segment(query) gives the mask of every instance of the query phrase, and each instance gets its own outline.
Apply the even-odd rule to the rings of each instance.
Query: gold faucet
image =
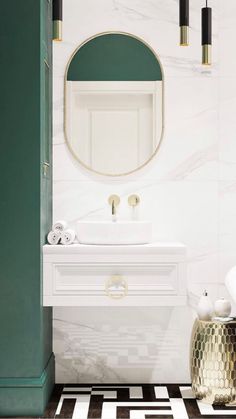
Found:
[[[117,208],[120,202],[120,199],[118,195],[111,195],[108,200],[109,205],[111,205],[112,211],[112,220],[115,221],[116,221],[116,216]]]
[[[116,215],[116,208],[115,203],[113,198],[112,203],[112,215]]]

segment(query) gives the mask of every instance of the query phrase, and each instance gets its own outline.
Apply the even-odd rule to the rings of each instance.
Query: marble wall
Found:
[[[76,219],[106,218],[108,214],[107,199],[111,193],[116,193],[122,197],[120,217],[128,217],[127,198],[130,193],[138,193],[141,198],[140,216],[153,222],[154,240],[176,240],[184,242],[188,247],[187,273],[188,279],[189,306],[180,308],[104,308],[54,308],[54,350],[56,357],[56,373],[58,382],[189,382],[188,345],[194,312],[192,308],[203,289],[207,288],[213,299],[220,293],[225,293],[223,282],[225,274],[230,267],[235,264],[234,241],[236,230],[236,146],[235,138],[236,120],[234,113],[236,106],[236,54],[232,40],[236,37],[236,0],[212,0],[213,14],[213,66],[205,68],[201,66],[200,25],[200,1],[191,1],[191,23],[190,46],[186,48],[179,47],[178,0],[65,0],[64,5],[63,42],[54,44],[54,219],[67,219],[72,227]],[[66,145],[63,130],[63,85],[66,64],[75,48],[88,37],[97,33],[111,30],[118,30],[132,33],[142,38],[152,46],[158,54],[163,65],[165,78],[165,130],[162,145],[154,162],[143,172],[132,178],[107,182],[99,180],[94,176],[85,172],[72,157]]]

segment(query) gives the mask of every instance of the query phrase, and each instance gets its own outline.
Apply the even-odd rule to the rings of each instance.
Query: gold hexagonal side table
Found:
[[[230,403],[234,404],[236,399],[236,321],[224,323],[216,321],[204,321],[196,320],[193,327],[190,351],[190,367],[193,392],[196,398],[211,404],[223,404]]]

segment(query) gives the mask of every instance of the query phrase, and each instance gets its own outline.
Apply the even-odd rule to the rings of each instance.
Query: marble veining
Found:
[[[97,311],[96,315],[100,316],[98,321],[91,312],[88,318],[88,312],[86,308],[80,310],[81,319],[80,323],[72,320],[71,315],[78,313],[75,308],[68,308],[67,318],[63,316],[60,308],[54,309],[55,314],[54,323],[54,351],[58,359],[57,372],[57,382],[62,382],[70,378],[71,382],[87,383],[92,382],[117,382],[122,383],[129,382],[130,379],[137,383],[140,376],[145,377],[144,380],[153,381],[157,375],[162,382],[177,381],[178,373],[174,373],[173,369],[176,362],[180,365],[187,378],[188,368],[184,360],[188,353],[188,349],[181,334],[182,326],[175,323],[175,319],[182,320],[188,311],[185,307],[169,309],[165,308],[152,309],[146,312],[144,308],[135,310],[129,309],[120,309],[114,310],[117,316],[113,323],[110,317],[114,309],[105,308]],[[165,316],[158,324],[153,321],[152,314]],[[136,314],[147,317],[141,320],[138,328],[135,320]],[[186,328],[191,328],[193,318],[191,314]],[[165,329],[169,324],[169,330]]]

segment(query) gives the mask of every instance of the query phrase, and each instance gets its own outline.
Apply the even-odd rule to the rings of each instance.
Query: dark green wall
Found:
[[[68,68],[67,80],[74,81],[148,81],[163,80],[162,71],[159,63],[153,52],[143,43],[137,39],[131,36],[122,34],[105,34],[96,37],[85,44],[76,52]]]
[[[44,177],[43,164],[47,155],[48,163],[51,163],[51,119],[50,114],[47,130],[45,126],[45,115],[44,110],[46,105],[50,112],[51,106],[51,43],[47,41],[51,30],[51,2],[47,0],[17,0],[5,1],[1,0],[1,13],[0,38],[1,60],[0,70],[1,88],[0,100],[1,140],[0,164],[1,170],[0,193],[0,228],[2,240],[0,255],[0,328],[1,332],[0,347],[0,398],[4,391],[4,379],[9,378],[19,378],[18,384],[22,378],[39,378],[52,356],[52,329],[51,310],[42,308],[42,245],[51,222],[51,178],[50,169]],[[45,79],[45,61],[48,69],[48,83],[44,83]],[[0,402],[0,415],[7,412],[2,412]],[[12,401],[9,397],[9,410]]]

